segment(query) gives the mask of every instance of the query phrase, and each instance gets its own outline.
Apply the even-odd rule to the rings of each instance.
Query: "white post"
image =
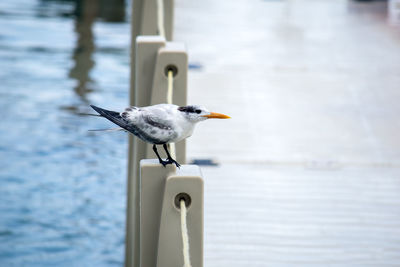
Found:
[[[126,231],[125,262],[125,267],[135,267],[139,266],[139,233],[140,233],[139,218],[139,159],[146,157],[146,144],[129,134],[128,176],[127,181],[127,208]],[[131,59],[136,61],[132,62],[131,73],[131,88],[130,92],[131,100],[131,105],[136,106],[146,106],[150,104],[152,81],[158,50],[165,45],[165,39],[159,36],[147,36],[145,39],[137,43],[135,41],[132,46],[136,49],[132,49],[132,53],[138,54]],[[142,88],[137,90],[135,88]]]
[[[138,35],[159,35],[157,21],[158,20],[157,13],[157,0],[134,0],[132,7],[132,44]],[[173,0],[163,0],[163,5],[165,36],[168,41],[172,41],[173,37],[174,2]]]
[[[173,103],[180,106],[185,106],[187,102],[187,80],[188,58],[186,51],[182,43],[166,43],[164,38],[159,36],[139,36],[136,41],[136,51],[135,62],[136,60],[135,83],[131,94],[132,106],[147,106],[167,102],[167,95],[168,81],[166,73],[168,69],[172,67],[175,71],[173,97]],[[137,138],[130,136],[129,141],[128,182],[128,188],[126,238],[126,267],[138,266],[139,250],[138,236],[140,231],[140,227],[138,222],[139,212],[139,184],[138,180],[139,170],[139,160],[147,158],[153,158],[154,154],[151,144],[147,144]],[[184,140],[176,144],[176,159],[179,163],[184,164],[186,156],[186,141]],[[162,157],[166,157],[164,150],[159,152]]]
[[[204,184],[199,167],[195,165],[183,165],[181,169],[178,173],[170,175],[166,180],[163,198],[163,203],[160,221],[160,225],[157,255],[157,267],[167,267],[184,266],[184,254],[183,239],[182,234],[180,207],[179,203],[181,199],[185,199],[185,205],[187,209],[186,218],[187,222],[188,246],[188,256],[192,267],[203,267],[203,228]]]
[[[164,63],[167,62],[178,67],[178,73],[174,80],[174,95],[173,104],[186,105],[187,69],[188,69],[187,54],[180,46],[175,56],[172,56],[175,45],[169,50],[159,50],[163,47],[167,47],[165,39],[159,36],[154,36],[159,34],[157,24],[157,0],[134,0],[132,6],[131,39],[131,61],[130,104],[134,106],[145,106],[167,100],[158,99],[158,94],[152,95],[157,89],[160,93],[163,89],[168,87],[166,80],[158,70],[165,68]],[[139,218],[139,160],[150,156],[149,150],[145,143],[130,135],[129,142],[128,176],[127,187],[127,209],[126,230],[125,267],[139,267],[140,255],[139,251],[140,247],[139,238],[140,229]],[[173,35],[173,14],[174,0],[163,0],[163,11],[165,38],[171,42]],[[180,142],[176,147],[177,157],[177,161],[181,163],[185,163],[185,142]],[[153,35],[138,38],[138,42],[135,41],[139,35]]]
[[[165,168],[159,164],[157,160],[141,160],[140,165],[140,267],[146,267],[150,266],[159,267],[172,267],[183,266],[183,248],[180,217],[179,202],[181,198],[185,199],[187,208],[187,220],[188,234],[190,242],[190,259],[193,267],[203,267],[203,181],[199,167],[194,165],[182,165],[178,171],[175,166],[169,165]]]
[[[155,64],[153,79],[151,88],[152,88],[150,103],[152,105],[163,103],[167,103],[168,81],[167,74],[169,69],[172,69],[174,73],[173,82],[173,94],[172,103],[179,106],[183,106],[187,105],[187,81],[188,59],[187,53],[185,47],[182,43],[166,42],[164,47],[161,47],[158,52]],[[184,140],[176,143],[176,160],[183,165],[186,161],[186,141]],[[152,146],[147,144],[146,154],[143,158],[154,158],[154,153],[152,149]],[[162,157],[166,157],[163,151],[161,154]],[[144,38],[143,36],[138,38]]]

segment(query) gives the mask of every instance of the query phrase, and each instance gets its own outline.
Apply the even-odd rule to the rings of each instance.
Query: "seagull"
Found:
[[[171,104],[160,104],[145,107],[129,107],[121,112],[111,111],[92,105],[90,105],[97,113],[119,126],[116,130],[125,130],[131,133],[147,143],[153,144],[153,149],[159,161],[165,168],[167,164],[174,164],[179,168],[180,164],[172,158],[166,145],[170,143],[175,143],[191,136],[195,127],[196,123],[212,118],[221,119],[227,119],[231,117],[220,113],[210,112],[205,108],[197,105],[179,106]],[[163,160],[158,153],[156,145],[162,145],[167,155],[167,159]]]

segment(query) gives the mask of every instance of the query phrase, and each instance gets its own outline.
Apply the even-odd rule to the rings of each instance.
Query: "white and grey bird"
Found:
[[[93,105],[90,106],[102,116],[116,124],[120,127],[130,132],[147,143],[153,144],[153,150],[157,156],[160,162],[164,167],[168,164],[174,164],[178,167],[180,166],[178,162],[172,158],[167,148],[167,143],[176,143],[192,135],[196,123],[210,118],[225,119],[231,118],[226,115],[209,111],[205,108],[197,105],[192,105],[180,107],[176,105],[168,104],[160,104],[146,107],[131,107],[127,108],[122,112],[117,112],[103,109]],[[163,145],[167,155],[167,160],[163,161],[157,151],[156,145]]]

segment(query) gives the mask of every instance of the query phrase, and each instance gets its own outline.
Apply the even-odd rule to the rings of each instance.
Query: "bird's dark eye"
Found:
[[[198,110],[198,109],[194,111],[198,114],[202,113],[201,112],[201,110]]]

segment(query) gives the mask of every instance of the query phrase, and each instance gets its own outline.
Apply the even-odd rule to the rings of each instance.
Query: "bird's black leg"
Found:
[[[180,168],[181,165],[175,160],[172,158],[168,150],[167,145],[168,144],[163,144],[163,147],[166,152],[167,156],[167,160],[168,160],[167,162],[171,164],[173,163],[177,166],[176,167]]]
[[[156,145],[154,143],[153,148],[153,150],[157,156],[159,160],[160,164],[162,164],[164,167],[168,164],[170,163],[167,161],[163,161],[158,153]]]

